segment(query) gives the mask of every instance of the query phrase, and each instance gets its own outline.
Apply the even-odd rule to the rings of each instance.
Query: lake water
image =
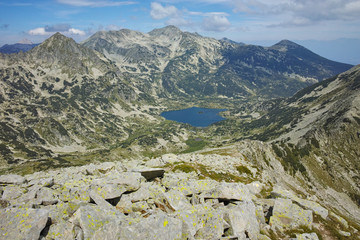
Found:
[[[167,119],[168,120],[176,121],[182,123],[187,123],[193,126],[198,127],[206,127],[216,122],[221,121],[225,119],[219,115],[219,111],[220,112],[226,111],[226,109],[215,109],[203,108],[194,107],[185,109],[181,110],[171,111],[161,113],[161,116]]]

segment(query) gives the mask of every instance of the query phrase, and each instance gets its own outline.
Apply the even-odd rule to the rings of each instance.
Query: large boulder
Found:
[[[45,205],[52,205],[57,203],[58,201],[55,191],[49,188],[45,187],[43,187],[38,190],[36,194],[36,197],[40,204]]]
[[[0,209],[0,239],[39,239],[42,231],[46,226],[48,222],[48,218],[49,214],[48,210],[40,209],[16,208],[10,208],[6,209]]]
[[[161,211],[156,211],[151,215],[146,218],[141,218],[134,222],[132,220],[128,221],[121,225],[120,236],[116,239],[120,239],[143,240],[145,239],[150,240],[162,240],[177,239],[181,239],[182,235],[182,224],[181,220],[167,215]]]
[[[96,205],[89,204],[80,207],[74,214],[69,221],[78,227],[79,225],[82,230],[84,235],[84,239],[90,239],[95,232],[106,224],[110,222],[115,222],[119,223],[124,216],[123,214],[118,211],[114,208],[114,212],[100,207]]]
[[[74,235],[74,229],[75,227],[73,223],[63,221],[63,222],[56,223],[51,225],[48,232],[46,239],[56,240],[69,239],[76,239]]]
[[[140,173],[136,172],[126,172],[120,173],[112,170],[109,174],[104,177],[95,179],[92,181],[91,188],[95,192],[105,199],[110,199],[119,198],[124,192],[131,191],[137,191],[140,187],[142,177]]]
[[[4,188],[2,198],[4,200],[13,200],[18,198],[23,195],[26,191],[26,189],[20,186],[16,185],[10,185],[5,187]]]
[[[148,181],[152,180],[158,177],[163,177],[165,170],[160,168],[149,168],[145,169],[133,170],[134,172],[138,172]]]
[[[229,223],[230,227],[230,232],[229,232],[232,236],[236,236],[240,238],[248,237],[250,239],[257,239],[260,232],[260,227],[256,215],[256,208],[252,200],[247,202],[238,202],[237,205],[229,207],[225,216],[225,220]]]
[[[304,208],[312,211],[316,214],[320,216],[325,220],[327,219],[329,213],[328,210],[323,207],[319,204],[315,202],[308,200],[301,199],[299,198],[295,198],[294,201],[299,205]]]
[[[216,187],[210,190],[206,191],[201,194],[201,197],[206,198],[228,200],[247,201],[251,201],[253,197],[253,196],[245,185],[241,183],[230,183],[222,182]]]
[[[172,189],[167,192],[163,193],[160,197],[159,195],[159,199],[162,203],[166,203],[167,206],[171,209],[175,211],[179,211],[178,210],[190,208],[191,206],[190,202],[183,193],[175,189]]]
[[[292,203],[291,199],[276,199],[275,204],[273,210],[273,214],[270,219],[270,224],[272,228],[276,230],[276,229],[283,230],[284,228],[293,229],[301,226],[305,226],[311,228],[312,223],[313,219],[312,211],[308,210],[305,210],[297,205]]]

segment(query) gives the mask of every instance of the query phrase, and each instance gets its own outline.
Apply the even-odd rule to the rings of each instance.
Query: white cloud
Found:
[[[151,5],[151,10],[150,14],[152,18],[156,20],[163,19],[168,17],[180,15],[180,13],[178,9],[174,6],[168,5],[170,6],[162,6],[160,3],[156,2],[152,2]]]
[[[59,32],[66,35],[75,35],[84,36],[86,33],[83,31],[78,29],[72,28],[67,24],[55,24],[57,25],[53,25],[42,27],[36,28],[28,31],[27,33],[30,35],[34,35],[43,36],[52,35],[57,32]]]
[[[133,1],[110,1],[86,0],[57,0],[57,2],[68,5],[80,7],[103,7],[118,6],[135,4],[137,3]]]
[[[70,33],[68,34],[72,35],[77,35],[84,36],[85,34],[85,32],[81,30],[72,28],[71,28],[67,31],[69,32],[64,32],[64,34]]]
[[[351,21],[355,21],[359,20],[360,12],[360,0],[286,0],[256,0],[252,1],[244,0],[230,0],[226,2],[232,6],[233,6],[233,11],[239,13],[245,13],[264,17],[275,16],[275,15],[284,17],[282,21],[270,26],[302,26],[315,24],[321,22],[338,20]]]
[[[203,20],[202,26],[204,30],[209,31],[221,32],[225,31],[230,28],[231,24],[228,19],[224,16],[218,15],[211,15],[213,16],[205,17]]]
[[[42,28],[36,28],[28,31],[28,34],[33,35],[50,35],[50,33],[46,32],[44,27],[40,27]]]

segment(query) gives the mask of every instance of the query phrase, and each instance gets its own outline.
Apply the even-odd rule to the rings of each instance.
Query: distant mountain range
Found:
[[[182,32],[174,25],[144,33],[124,29],[119,31],[99,32],[80,44],[58,33],[32,49],[22,54],[0,54],[0,70],[1,82],[0,101],[2,114],[0,120],[0,147],[3,156],[2,165],[7,166],[16,163],[26,163],[28,159],[43,159],[55,157],[57,153],[87,152],[101,149],[118,148],[131,152],[137,151],[134,144],[150,151],[166,151],[173,146],[182,146],[186,133],[177,125],[171,125],[171,131],[164,127],[158,116],[160,109],[166,108],[162,103],[174,100],[180,104],[190,98],[193,102],[204,97],[216,99],[269,99],[281,96],[290,96],[300,89],[346,70],[353,66],[327,60],[296,44],[285,40],[269,48],[235,43],[204,37],[194,33]],[[159,125],[155,138],[145,131],[153,132],[154,122]],[[145,130],[144,126],[151,126],[150,130]]]
[[[325,59],[297,44],[284,40],[271,47],[265,47],[240,44],[229,41],[218,40],[201,36],[195,33],[183,32],[172,25],[161,29],[155,29],[147,34],[126,29],[118,31],[98,32],[82,43],[85,46],[100,52],[110,59],[125,73],[129,74],[143,91],[160,96],[174,97],[181,96],[214,96],[221,95],[227,97],[246,97],[255,96],[264,98],[284,96],[290,96],[302,88],[349,69],[352,65],[335,62]]]
[[[31,44],[25,43],[18,43],[14,44],[6,44],[1,47],[0,48],[0,53],[10,54],[15,53],[17,53],[21,51],[24,52],[26,52],[35,47],[39,45],[40,44],[36,44],[30,43]]]

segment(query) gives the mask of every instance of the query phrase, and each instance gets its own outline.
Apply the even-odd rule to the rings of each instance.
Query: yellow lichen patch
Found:
[[[168,223],[168,220],[166,218],[163,224],[165,228],[166,227]]]

